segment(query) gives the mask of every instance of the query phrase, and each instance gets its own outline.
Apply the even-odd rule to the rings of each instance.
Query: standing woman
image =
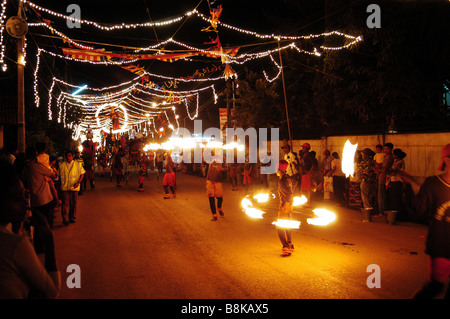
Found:
[[[387,202],[388,210],[395,211],[397,212],[397,220],[405,220],[402,197],[403,191],[403,181],[399,174],[400,170],[405,170],[405,163],[403,159],[407,156],[401,149],[398,148],[393,150],[393,154],[394,162],[391,168],[391,172],[388,172],[386,183],[387,193]]]
[[[170,152],[169,151],[166,155],[166,160],[165,158],[166,164],[166,172],[163,179],[163,187],[165,192],[164,199],[176,198],[176,183],[175,164],[172,159]],[[169,186],[172,193],[172,195],[169,194]]]
[[[371,217],[373,213],[376,195],[376,174],[374,170],[375,166],[375,162],[373,158],[375,154],[371,149],[367,148],[362,151],[362,161],[358,165],[360,169],[361,173],[361,184],[360,182],[361,197],[363,206],[362,210],[364,221],[371,221]]]
[[[345,205],[345,183],[346,179],[345,175],[342,170],[342,162],[337,152],[333,152],[332,155],[333,159],[331,163],[331,170],[328,174],[333,177],[333,184],[334,198],[338,205]]]
[[[12,232],[12,225],[23,222],[27,212],[27,204],[26,191],[13,166],[5,161],[0,159],[0,278],[0,299],[54,298],[58,295],[61,284],[60,275],[56,264],[53,237],[48,224],[41,214],[33,214],[31,221],[32,225],[46,230],[47,235],[44,266],[36,254],[28,236]]]

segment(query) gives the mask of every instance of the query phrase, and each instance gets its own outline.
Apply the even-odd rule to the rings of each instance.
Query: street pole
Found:
[[[223,131],[223,142],[225,145],[226,141],[226,130],[229,126],[231,115],[231,111],[229,98],[230,90],[230,79],[227,78],[226,81],[226,97],[227,115],[227,119],[225,125],[225,131]]]
[[[232,96],[233,112],[235,112],[236,111],[235,106],[236,108],[235,101],[235,79],[232,79]]]
[[[18,116],[17,120],[18,128],[18,143],[17,148],[19,152],[25,152],[26,143],[25,142],[25,114],[24,91],[24,54],[23,50],[24,44],[24,37],[17,39],[17,47],[18,53],[17,64],[18,86]],[[23,5],[23,1],[19,0],[18,16],[21,17],[22,13]]]
[[[285,105],[286,118],[287,122],[289,138],[289,144],[292,151],[292,140],[290,127],[290,123],[289,118],[287,101],[285,83],[283,67],[282,58],[280,47],[280,42],[278,41],[279,56],[280,60],[280,64],[282,79],[283,88]]]

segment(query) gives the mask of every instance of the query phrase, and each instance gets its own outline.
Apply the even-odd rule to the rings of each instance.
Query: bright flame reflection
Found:
[[[326,226],[335,221],[336,217],[335,213],[332,212],[326,209],[320,208],[318,208],[313,210],[313,211],[317,217],[307,219],[308,224],[319,226]]]

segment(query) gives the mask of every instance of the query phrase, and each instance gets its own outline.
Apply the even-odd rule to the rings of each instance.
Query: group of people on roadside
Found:
[[[399,172],[406,169],[404,159],[406,155],[400,148],[395,148],[391,142],[384,145],[376,145],[376,152],[368,148],[356,152],[354,184],[357,184],[357,194],[361,199],[357,207],[369,211],[370,215],[385,214],[386,211],[399,211],[399,219],[406,218],[406,213],[403,201],[405,184],[400,176]],[[322,165],[319,166],[316,156],[309,143],[304,143],[298,153],[292,152],[289,144],[282,147],[285,153],[283,158],[288,164],[286,174],[292,178],[294,193],[305,195],[308,201],[306,207],[310,206],[311,200],[311,192],[318,190],[326,192],[330,191],[335,203],[340,206],[348,206],[349,198],[349,186],[348,179],[342,169],[342,162],[338,153],[325,150]],[[323,186],[330,184],[329,190]]]
[[[400,201],[398,196],[401,187],[400,183],[407,183],[413,192],[407,211],[413,221],[425,223],[429,225],[425,246],[425,251],[429,256],[429,276],[425,284],[416,291],[412,298],[417,299],[429,299],[437,297],[446,288],[444,299],[450,298],[450,287],[449,283],[450,277],[450,144],[445,145],[441,153],[441,162],[438,168],[441,174],[427,178],[424,183],[420,184],[411,176],[405,170],[403,159],[406,155],[401,149],[393,149],[392,143],[387,143],[383,146],[377,144],[377,154],[366,147],[362,152],[362,159],[358,164],[361,169],[361,189],[363,196],[364,209],[373,209],[374,201],[374,192],[378,191],[378,200],[380,212],[384,212],[386,207],[399,209],[398,206]],[[290,219],[292,214],[292,208],[294,189],[298,183],[295,177],[295,171],[288,172],[291,165],[288,161],[292,156],[289,146],[285,147],[285,159],[280,161],[277,173],[279,180],[278,192],[280,204],[278,218]],[[277,226],[278,235],[282,245],[282,256],[290,256],[295,249],[291,238],[291,230]],[[388,203],[385,207],[385,198],[389,198]],[[302,147],[307,149],[307,144]],[[333,164],[330,169],[333,171]]]
[[[0,159],[0,243],[0,287],[0,298],[55,298],[58,294],[62,283],[56,261],[53,234],[53,228],[56,208],[61,207],[61,214],[64,225],[74,223],[77,217],[77,200],[80,187],[85,172],[82,163],[74,159],[74,151],[66,151],[62,162],[58,163],[57,158],[48,156],[45,143],[39,142],[34,146],[26,147],[25,153],[20,153],[12,160]],[[44,257],[44,264],[42,264],[39,257],[42,253]]]
[[[345,175],[342,171],[342,165],[341,160],[337,152],[334,152],[330,155],[329,149],[324,152],[324,159],[321,168],[318,162],[315,151],[311,151],[311,147],[309,143],[304,143],[298,153],[291,151],[291,146],[288,144],[282,147],[285,153],[283,158],[288,164],[286,174],[291,177],[293,184],[293,192],[303,194],[307,199],[306,207],[310,207],[311,203],[311,194],[319,189],[323,189],[323,185],[324,177],[333,177],[333,189],[334,199],[337,204],[342,204],[346,201],[345,192]]]
[[[83,170],[80,164],[74,161],[72,151],[65,152],[65,159],[56,170],[47,167],[53,162],[42,152],[37,153],[35,148],[27,148],[26,157],[17,156],[13,163],[7,159],[0,159],[0,243],[0,298],[55,298],[60,290],[61,280],[56,261],[52,231],[53,216],[48,207],[57,207],[59,200],[52,191],[51,182],[55,183],[58,179],[61,186],[63,206],[75,199],[83,176]],[[414,298],[432,298],[442,292],[448,282],[450,273],[450,143],[442,149],[441,162],[438,168],[441,174],[429,177],[421,185],[399,165],[396,169],[397,176],[412,186],[415,195],[409,204],[411,214],[415,219],[428,223],[429,227],[426,242],[426,252],[429,256],[429,280],[414,294]],[[292,210],[295,179],[288,175],[289,163],[285,160],[280,160],[277,174],[279,178],[278,189],[280,203],[279,217],[289,218]],[[220,203],[218,207],[220,214],[223,198],[220,187],[216,182],[220,182],[220,174],[225,168],[221,162],[212,162],[209,168],[210,175],[207,179],[207,193],[213,210],[211,198],[217,198]],[[278,228],[278,234],[283,246],[283,256],[290,256],[294,249],[289,229]],[[388,176],[395,176],[385,168],[390,161],[386,155],[378,171]],[[376,155],[364,149],[363,161],[373,165],[368,160]],[[34,227],[33,246],[27,231],[30,226]],[[387,155],[392,149],[391,145],[385,145],[384,151]],[[40,253],[44,253],[44,264],[37,258]],[[450,290],[447,286],[445,298],[450,298]],[[76,212],[72,210],[69,216],[76,217]],[[397,151],[395,156],[401,159],[402,155]],[[42,144],[36,148],[42,150]],[[395,183],[395,179],[388,182]]]
[[[401,172],[405,170],[405,164],[404,159],[407,154],[398,148],[394,148],[393,143],[386,143],[383,145],[376,145],[376,153],[369,148],[364,149],[360,152],[362,157],[357,162],[357,168],[356,173],[358,176],[357,180],[360,184],[360,190],[362,202],[362,212],[369,216],[366,221],[370,221],[371,215],[381,215],[386,216],[389,211],[397,212],[397,220],[407,220],[407,213],[404,201],[404,189],[406,185],[402,179]]]

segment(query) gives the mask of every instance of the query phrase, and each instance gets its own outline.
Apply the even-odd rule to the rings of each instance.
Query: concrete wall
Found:
[[[429,133],[407,134],[366,135],[356,136],[339,136],[325,137],[319,140],[296,140],[292,141],[293,151],[298,153],[304,142],[310,143],[312,151],[316,151],[319,162],[320,164],[324,157],[323,153],[327,148],[331,153],[338,152],[341,156],[344,145],[348,139],[352,144],[358,143],[358,149],[370,148],[375,151],[376,144],[383,144],[389,142],[393,144],[395,148],[400,148],[408,155],[404,158],[406,169],[411,175],[422,178],[429,176],[439,174],[437,168],[441,159],[441,151],[444,146],[450,142],[450,131],[443,133]],[[287,143],[280,140],[280,147]]]

